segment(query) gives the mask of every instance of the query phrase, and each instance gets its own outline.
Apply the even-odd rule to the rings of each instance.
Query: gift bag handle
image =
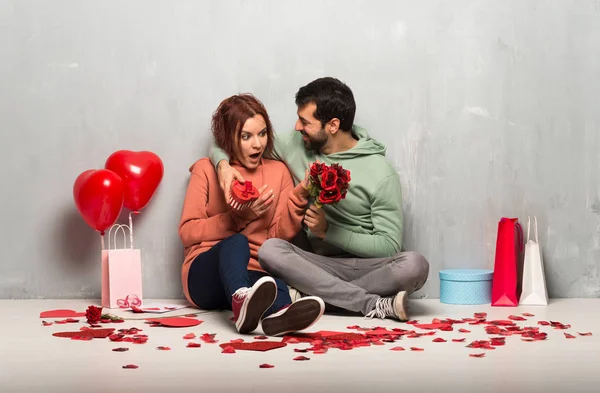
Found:
[[[533,216],[534,220],[534,229],[535,241],[538,245],[539,243],[538,232],[537,217],[535,216]],[[528,216],[528,221],[527,238],[527,242],[529,242],[530,238],[530,232],[531,216]]]
[[[120,230],[123,235],[123,241],[124,239],[123,248],[127,248],[127,237],[126,228],[131,234],[131,230],[129,226],[124,224],[115,224],[109,229],[108,236],[108,249],[111,250],[111,232],[112,234],[112,243],[116,250],[117,244],[117,235]],[[131,241],[129,248],[133,248]],[[114,228],[114,234],[112,232]]]
[[[133,225],[132,214],[138,214],[138,212],[129,212],[129,225],[121,224],[116,224],[112,226],[109,230],[108,235],[108,249],[111,249],[110,235],[112,230],[116,228],[115,232],[113,235],[113,242],[116,248],[116,233],[120,230],[122,230],[124,238],[124,248],[127,248],[126,243],[126,233],[124,228],[127,228],[129,231],[129,237],[130,249],[133,249]],[[105,250],[104,235],[101,235],[101,242],[102,250]]]
[[[517,222],[515,225],[517,229],[518,238],[519,242],[519,251],[522,252],[523,252],[524,248],[524,237],[523,230],[521,224]]]

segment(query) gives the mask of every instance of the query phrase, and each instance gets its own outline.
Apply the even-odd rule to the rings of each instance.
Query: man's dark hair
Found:
[[[334,118],[339,119],[340,123],[339,128],[344,131],[351,131],[354,120],[356,110],[356,106],[353,94],[350,88],[338,79],[330,77],[326,77],[317,79],[302,87],[298,91],[295,97],[296,104],[300,109],[311,103],[315,104],[317,108],[313,116],[320,121],[322,126]]]

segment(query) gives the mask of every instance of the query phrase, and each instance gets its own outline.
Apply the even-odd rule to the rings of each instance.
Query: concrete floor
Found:
[[[412,300],[412,318],[426,323],[437,317],[459,319],[473,316],[473,312],[488,312],[488,321],[528,312],[536,314],[526,322],[516,322],[521,326],[537,326],[537,320],[556,321],[573,326],[567,330],[556,330],[547,325],[539,327],[549,335],[546,341],[524,342],[517,336],[507,337],[506,345],[491,351],[465,348],[470,341],[489,338],[482,326],[458,325],[454,331],[436,333],[433,337],[407,338],[381,346],[359,347],[347,352],[331,348],[326,354],[296,353],[292,348],[306,348],[311,344],[291,344],[286,347],[266,352],[238,351],[234,354],[222,354],[219,345],[202,343],[202,348],[186,348],[185,333],[215,333],[220,344],[239,337],[251,342],[254,335],[242,336],[236,333],[230,320],[230,312],[200,314],[201,325],[190,328],[150,327],[141,320],[127,320],[123,323],[108,325],[117,329],[137,327],[150,337],[146,344],[132,344],[101,339],[78,341],[51,336],[53,332],[79,330],[85,323],[42,325],[39,313],[44,310],[65,308],[83,312],[89,304],[98,304],[98,300],[0,300],[3,322],[0,326],[0,392],[144,392],[283,392],[468,392],[530,392],[600,392],[600,299],[553,299],[548,307],[493,308],[489,306],[454,306],[441,304],[438,300]],[[409,325],[391,320],[372,320],[356,317],[326,315],[308,331],[326,330],[347,331],[346,326],[357,325],[364,327],[384,326],[390,328],[415,329]],[[298,354],[310,357],[309,361],[292,361]],[[485,352],[485,358],[472,358],[467,354]],[[115,352],[110,349],[123,346],[131,349],[126,352]],[[274,364],[274,369],[259,369],[261,363]],[[442,337],[449,341],[444,343],[431,342],[434,337]],[[157,351],[156,346],[171,346],[171,351]],[[137,364],[139,369],[122,369],[125,364]],[[466,337],[465,343],[455,343],[449,339]],[[408,350],[411,346],[425,348],[421,353]],[[406,351],[389,351],[397,345],[405,347]],[[458,327],[468,328],[472,333],[459,333]],[[564,331],[575,335],[576,339],[566,339]],[[580,336],[577,332],[592,332],[593,336]],[[187,309],[170,313],[178,315],[191,311]],[[128,314],[129,317],[140,318],[147,314]]]

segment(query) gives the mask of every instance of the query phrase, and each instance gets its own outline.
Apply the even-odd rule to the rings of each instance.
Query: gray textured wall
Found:
[[[176,231],[191,162],[208,153],[210,115],[223,97],[250,90],[266,103],[278,131],[292,130],[295,119],[293,96],[299,86],[324,75],[338,76],[354,89],[358,105],[357,121],[388,146],[388,154],[402,177],[407,220],[405,240],[409,249],[420,250],[432,263],[429,284],[414,296],[437,297],[439,292],[438,270],[451,267],[492,268],[498,218],[506,216],[538,215],[550,296],[555,297],[600,297],[600,115],[596,105],[600,84],[600,2],[591,0],[397,1],[174,1],[170,0],[90,1],[0,0],[0,149],[1,165],[0,298],[44,298],[99,297],[100,238],[78,215],[72,199],[72,182],[85,169],[101,167],[109,154],[118,149],[153,150],[165,161],[165,175],[160,190],[136,222],[137,242],[142,248],[145,296],[181,298],[180,267],[183,252]]]

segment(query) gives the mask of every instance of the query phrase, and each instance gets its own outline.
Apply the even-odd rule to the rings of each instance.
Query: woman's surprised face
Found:
[[[237,155],[238,161],[244,166],[249,169],[253,169],[257,167],[263,154],[268,141],[267,128],[264,118],[260,115],[255,115],[255,116],[247,120],[243,126],[239,134],[239,141]]]

